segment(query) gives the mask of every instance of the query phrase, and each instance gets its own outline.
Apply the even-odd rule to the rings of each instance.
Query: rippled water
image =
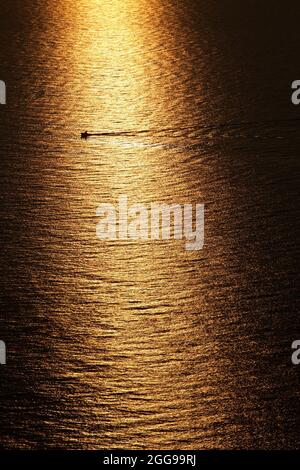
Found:
[[[249,1],[181,0],[1,0],[0,27],[0,78],[7,82],[8,105],[0,109],[1,136],[0,189],[1,261],[0,336],[8,346],[8,365],[0,368],[0,440],[3,448],[63,448],[78,449],[125,448],[132,449],[295,448],[300,444],[299,369],[291,364],[291,344],[300,334],[297,298],[299,253],[299,109],[290,104],[290,84],[299,74],[299,3]],[[103,202],[116,203],[120,194],[126,194],[130,202],[205,203],[205,248],[201,251],[186,252],[182,241],[100,241],[96,236],[96,207]],[[81,131],[107,134],[80,140]]]

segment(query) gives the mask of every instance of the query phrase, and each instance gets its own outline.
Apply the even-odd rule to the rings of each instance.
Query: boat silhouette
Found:
[[[99,136],[107,137],[110,136],[132,136],[136,135],[136,133],[131,131],[127,131],[111,132],[104,132],[90,133],[86,131],[82,133],[81,134],[81,139],[87,139],[88,137]]]

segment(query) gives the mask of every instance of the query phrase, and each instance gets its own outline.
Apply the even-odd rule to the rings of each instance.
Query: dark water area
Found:
[[[300,337],[299,302],[299,208],[300,108],[291,104],[291,81],[299,79],[300,9],[299,1],[281,2],[250,0],[164,0],[2,0],[0,11],[0,77],[7,85],[7,106],[0,106],[0,337],[7,345],[7,365],[0,367],[0,446],[5,449],[217,449],[292,449],[300,447],[300,368],[291,363],[291,343]],[[126,194],[130,203],[205,203],[205,249],[187,252],[182,241],[121,240],[105,241],[96,238],[96,209],[100,203],[116,203],[120,194]],[[82,140],[79,133],[86,131],[105,134]]]

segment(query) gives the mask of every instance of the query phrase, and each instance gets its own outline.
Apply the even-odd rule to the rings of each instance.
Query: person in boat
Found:
[[[86,131],[83,133],[81,133],[81,138],[83,139],[87,139],[88,137],[88,132]]]

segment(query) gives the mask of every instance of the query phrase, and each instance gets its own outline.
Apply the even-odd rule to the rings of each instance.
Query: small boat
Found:
[[[134,137],[135,135],[144,133],[149,131],[139,131],[135,132],[131,131],[117,131],[90,133],[86,131],[81,133],[81,139],[85,139],[85,140],[89,137],[97,136],[102,137],[121,137],[125,136]]]

